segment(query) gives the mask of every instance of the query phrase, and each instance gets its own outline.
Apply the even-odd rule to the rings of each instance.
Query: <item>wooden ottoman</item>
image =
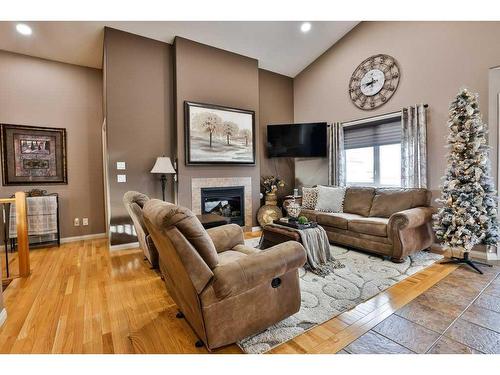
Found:
[[[296,241],[301,243],[301,239],[299,233],[291,229],[288,229],[271,224],[264,226],[261,240],[260,245],[260,249],[265,249],[284,242],[292,240]]]

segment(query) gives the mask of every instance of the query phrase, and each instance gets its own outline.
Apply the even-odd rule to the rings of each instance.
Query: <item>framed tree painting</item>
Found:
[[[215,105],[191,102],[185,101],[185,129],[186,165],[223,164],[255,165],[255,115],[254,111],[245,110]]]
[[[3,185],[52,184],[67,184],[66,136],[66,130],[62,128],[55,128],[24,126],[20,125],[0,124],[2,169],[2,179]]]

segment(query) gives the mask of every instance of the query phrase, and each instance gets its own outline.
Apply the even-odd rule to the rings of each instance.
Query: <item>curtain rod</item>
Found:
[[[391,112],[379,115],[367,117],[359,119],[349,121],[341,122],[342,126],[350,126],[377,121],[380,120],[384,120],[392,118],[396,118],[400,116],[401,115],[401,111],[393,111],[395,112]],[[428,108],[430,106],[427,104],[423,104],[424,108]]]

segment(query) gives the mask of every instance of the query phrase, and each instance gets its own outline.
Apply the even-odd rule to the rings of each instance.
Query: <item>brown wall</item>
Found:
[[[67,139],[68,185],[49,185],[0,187],[0,197],[6,197],[20,190],[28,190],[32,188],[40,188],[60,194],[60,203],[61,235],[67,237],[101,233],[105,233],[101,143],[102,109],[102,74],[100,70],[61,63],[0,51],[0,123],[18,124],[67,128]],[[74,217],[89,217],[89,226],[73,227]]]
[[[173,116],[172,46],[168,44],[113,29],[105,28],[105,84],[108,166],[109,179],[110,217],[112,224],[117,223],[130,222],[122,200],[123,194],[130,190],[137,190],[155,198],[161,198],[161,188],[159,177],[150,173],[157,156],[173,156],[174,141]],[[166,199],[173,202],[172,177],[169,176]],[[116,174],[127,174],[127,183],[116,183]],[[125,161],[127,166],[126,171],[117,171],[116,161]],[[118,238],[112,234],[112,243],[129,242],[128,238]]]
[[[480,106],[484,119],[488,120],[488,69],[500,65],[500,22],[363,22],[329,50],[294,79],[294,109],[295,121],[346,121],[399,110],[403,107],[417,103],[429,103],[428,148],[428,160],[429,188],[437,190],[446,165],[445,156],[445,139],[448,132],[446,125],[449,103],[461,86],[466,86],[480,94]],[[401,70],[401,80],[398,90],[387,104],[374,111],[363,111],[355,107],[350,101],[347,90],[350,76],[358,64],[366,58],[376,53],[386,53],[397,59]],[[490,130],[491,136],[493,169],[496,175],[497,149],[497,129],[493,125]]]
[[[272,175],[281,177],[285,181],[286,185],[284,189],[279,191],[279,195],[285,195],[293,193],[295,180],[294,171],[294,159],[282,157],[276,158],[268,158],[266,146],[267,134],[267,125],[274,124],[282,124],[293,123],[294,116],[293,109],[294,104],[293,91],[293,79],[279,74],[264,70],[259,69],[259,101],[260,143],[260,164],[261,176],[268,176]]]
[[[252,177],[253,215],[254,226],[256,223],[256,212],[260,204],[259,196],[260,186],[260,168],[258,156],[255,166],[185,166],[184,133],[184,120],[183,109],[184,101],[192,101],[219,105],[255,111],[256,133],[256,139],[259,139],[259,77],[257,60],[177,37],[174,44],[175,52],[175,80],[176,84],[177,136],[179,167],[179,204],[191,208],[191,177]],[[260,145],[256,141],[256,154],[259,155]]]

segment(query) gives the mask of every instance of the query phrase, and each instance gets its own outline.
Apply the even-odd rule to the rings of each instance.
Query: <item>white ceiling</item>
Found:
[[[0,49],[9,51],[68,63],[97,68],[102,68],[103,27],[107,26],[172,44],[175,36],[179,36],[257,59],[261,68],[289,76],[294,77],[359,23],[352,21],[324,21],[312,22],[312,29],[307,33],[301,33],[300,28],[301,22],[295,21],[232,21],[228,22],[216,21],[114,21],[89,21],[73,22],[65,21],[55,22],[51,21],[25,22],[33,28],[33,34],[28,37],[20,35],[15,29],[16,22],[0,22]]]

